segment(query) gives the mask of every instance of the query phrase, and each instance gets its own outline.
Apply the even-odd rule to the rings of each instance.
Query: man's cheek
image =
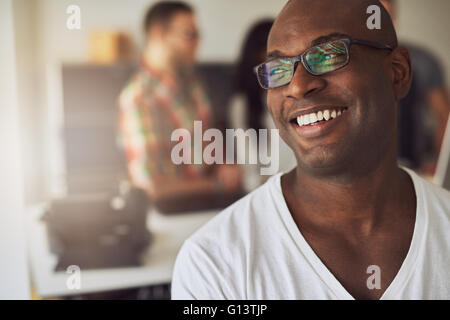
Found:
[[[268,94],[266,98],[267,109],[269,113],[272,117],[273,118],[274,118],[273,105],[273,103],[271,99],[270,98],[270,94]]]
[[[268,110],[274,121],[278,121],[276,120],[280,117],[281,109],[281,103],[277,102],[282,100],[276,97],[276,94],[272,91],[274,90],[270,90],[267,94],[267,106]]]

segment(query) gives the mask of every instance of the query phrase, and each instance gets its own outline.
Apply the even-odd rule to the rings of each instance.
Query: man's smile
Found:
[[[320,107],[312,109],[300,111],[292,116],[290,122],[293,127],[300,136],[306,138],[315,138],[329,133],[344,117],[343,117],[348,110],[348,107],[330,106],[328,107]]]

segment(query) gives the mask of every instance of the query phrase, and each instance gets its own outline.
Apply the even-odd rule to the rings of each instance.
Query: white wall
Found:
[[[87,61],[87,40],[89,31],[96,29],[115,28],[130,32],[140,45],[142,41],[142,22],[146,9],[157,1],[153,0],[132,0],[128,1],[120,0],[39,0],[42,6],[42,16],[45,50],[48,58],[53,58],[66,61]],[[273,17],[278,13],[286,1],[281,0],[187,0],[196,10],[202,34],[202,43],[199,53],[200,60],[221,60],[232,61],[236,58],[242,39],[250,24],[260,18]],[[65,10],[70,3],[80,6],[82,18],[82,29],[78,31],[68,31],[65,26],[67,17]]]
[[[24,159],[32,159],[32,161],[24,161],[23,166],[25,181],[25,193],[27,202],[33,202],[38,201],[41,197],[40,193],[45,191],[47,183],[45,173],[48,158],[45,155],[49,152],[42,140],[45,132],[48,116],[42,107],[42,100],[45,96],[45,81],[43,80],[44,70],[41,57],[39,55],[41,46],[40,45],[37,18],[37,1],[21,0],[14,0],[13,5],[15,40],[16,63],[19,110],[21,115],[20,119],[22,154]]]
[[[399,21],[398,32],[400,40],[407,40],[415,44],[419,44],[429,48],[432,53],[435,54],[444,66],[448,85],[450,82],[450,38],[449,34],[450,28],[450,0],[399,0]]]
[[[0,38],[2,42],[0,49],[0,68],[1,72],[0,83],[0,145],[2,149],[0,164],[0,299],[29,299],[29,283],[28,272],[26,263],[25,236],[23,219],[24,205],[20,147],[19,118],[16,78],[12,0],[1,0],[0,5]]]

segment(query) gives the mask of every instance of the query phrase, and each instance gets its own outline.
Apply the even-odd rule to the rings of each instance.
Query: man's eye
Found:
[[[289,68],[280,66],[281,67],[275,67],[270,70],[270,76],[278,75],[284,73],[289,72],[290,70]]]
[[[315,54],[312,54],[307,57],[307,61],[310,63],[312,63],[316,64],[321,62],[321,57],[323,56]]]
[[[308,61],[311,63],[321,63],[334,59],[339,55],[331,53],[329,54],[324,54],[310,55],[312,56],[308,57]]]

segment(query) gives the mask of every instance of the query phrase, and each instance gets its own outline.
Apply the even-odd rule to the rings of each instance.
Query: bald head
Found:
[[[310,48],[330,41],[347,38],[358,40],[348,53],[348,63],[341,68],[319,75],[314,75],[309,72],[303,61],[296,66],[288,84],[267,91],[267,105],[282,138],[294,150],[299,166],[303,171],[313,175],[327,175],[347,173],[358,175],[376,167],[386,158],[395,162],[397,149],[395,138],[397,122],[396,104],[409,90],[412,77],[410,56],[407,49],[398,45],[396,33],[391,19],[388,13],[378,0],[291,0],[285,6],[278,16],[271,30],[268,41],[268,58],[296,57]],[[332,122],[329,127],[310,127],[299,124],[297,116],[312,113],[325,108],[344,109],[345,111],[339,121]],[[379,6],[381,29],[368,29],[367,22],[373,13],[366,13],[371,5]],[[284,77],[281,61],[277,71]],[[394,50],[386,50],[382,45],[389,45]],[[336,59],[331,53],[325,59]],[[378,48],[366,44],[377,43]],[[334,64],[332,60],[327,64]]]
[[[273,27],[269,40],[270,43],[273,32],[278,31],[282,28],[286,31],[291,31],[295,32],[301,30],[302,34],[306,33],[308,34],[323,35],[335,33],[346,34],[353,38],[356,38],[380,42],[395,47],[397,46],[397,37],[393,23],[389,14],[383,6],[378,0],[290,0],[285,6],[278,16]],[[367,12],[367,8],[372,5],[378,5],[381,11],[381,29],[368,30],[366,22],[370,15]]]

